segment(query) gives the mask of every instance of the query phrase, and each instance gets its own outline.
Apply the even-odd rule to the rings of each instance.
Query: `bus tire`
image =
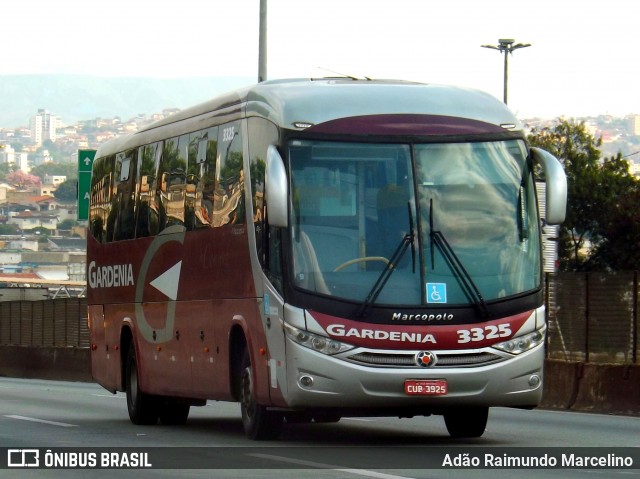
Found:
[[[139,387],[138,372],[137,362],[134,344],[132,342],[128,352],[125,372],[127,407],[131,422],[137,425],[152,425],[158,423],[159,411],[159,402],[157,397],[142,392]]]
[[[255,385],[249,351],[245,348],[241,365],[240,388],[240,397],[242,420],[243,427],[246,435],[253,440],[261,440],[274,439],[278,437],[282,429],[283,421],[283,414],[278,412],[268,410],[265,406],[258,404],[255,391]]]
[[[478,407],[476,408],[468,408],[457,410],[444,414],[444,419],[447,430],[452,438],[474,438],[481,437],[485,431],[487,423],[489,407]]]

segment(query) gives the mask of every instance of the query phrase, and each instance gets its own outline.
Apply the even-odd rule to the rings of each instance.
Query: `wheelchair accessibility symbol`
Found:
[[[446,283],[427,283],[426,286],[427,299],[427,303],[447,303]]]

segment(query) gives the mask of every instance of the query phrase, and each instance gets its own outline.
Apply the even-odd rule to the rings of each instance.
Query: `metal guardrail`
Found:
[[[562,273],[547,276],[547,312],[549,329],[548,333],[547,358],[603,364],[638,364],[640,360],[638,338],[638,302],[639,292],[637,271],[612,273]]]
[[[0,346],[62,347],[77,347],[82,348],[89,347],[89,335],[87,321],[87,305],[86,298],[62,298],[38,301],[14,301],[0,302]]]

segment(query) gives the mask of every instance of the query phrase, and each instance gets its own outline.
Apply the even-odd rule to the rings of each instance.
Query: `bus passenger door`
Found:
[[[284,402],[287,392],[286,372],[285,349],[285,340],[283,326],[285,311],[285,307],[281,296],[269,282],[265,282],[264,295],[261,314],[268,347],[268,360],[267,360],[269,384],[269,394],[272,404],[279,406],[287,406]]]
[[[284,400],[287,396],[286,365],[286,355],[285,336],[283,327],[286,311],[286,307],[281,293],[283,288],[282,228],[270,227],[267,231],[265,240],[263,244],[265,249],[265,263],[263,281],[264,292],[261,311],[262,320],[268,347],[268,353],[269,393],[271,402],[275,405],[286,406]]]

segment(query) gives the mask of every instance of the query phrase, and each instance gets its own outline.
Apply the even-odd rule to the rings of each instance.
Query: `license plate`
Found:
[[[448,392],[448,385],[446,380],[405,380],[404,385],[404,390],[407,395],[416,395],[439,396],[446,395]]]

